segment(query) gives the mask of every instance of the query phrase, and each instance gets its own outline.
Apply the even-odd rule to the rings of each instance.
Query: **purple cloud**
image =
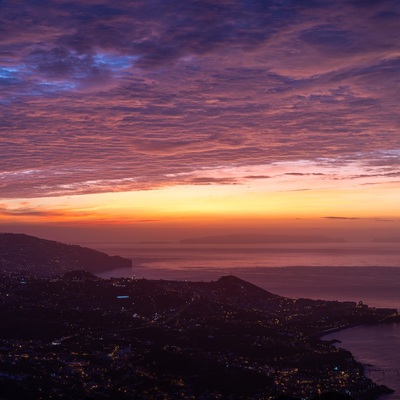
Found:
[[[169,184],[237,183],[229,177],[208,178],[209,173],[190,175],[197,171],[207,171],[224,167],[267,165],[278,162],[309,160],[334,167],[356,164],[363,171],[352,173],[352,177],[388,178],[397,176],[400,170],[399,109],[398,95],[399,65],[400,4],[394,1],[367,2],[261,1],[224,0],[220,1],[128,1],[120,0],[23,2],[23,8],[8,0],[0,3],[0,196],[6,198],[149,189]],[[187,174],[187,180],[169,178],[175,174]],[[296,170],[287,175],[314,174]]]

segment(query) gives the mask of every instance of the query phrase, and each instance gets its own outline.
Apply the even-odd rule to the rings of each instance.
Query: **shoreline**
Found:
[[[372,398],[377,400],[383,396],[388,395],[395,393],[395,391],[389,387],[385,385],[381,385],[373,381],[370,377],[366,376],[365,369],[366,365],[360,362],[356,359],[351,351],[346,349],[341,346],[337,346],[350,353],[352,357],[357,364],[364,377],[374,385],[373,387],[369,389],[359,398],[369,400]],[[390,323],[389,318],[394,318],[400,321],[400,315],[394,315],[386,319],[378,322],[364,323],[357,323],[348,325],[344,325],[339,327],[329,329],[322,332],[317,333],[313,336],[323,341],[323,337],[337,332],[348,330],[362,326],[375,325]],[[151,277],[153,278],[141,278],[143,279],[151,281],[165,280],[170,281],[181,281],[181,279],[158,279]],[[111,279],[111,276],[105,278],[103,274],[102,279]],[[211,282],[215,279],[210,279]],[[98,276],[102,276],[99,273]],[[341,343],[340,341],[335,343]],[[336,345],[333,342],[332,345]]]
[[[353,359],[357,364],[359,366],[360,370],[365,378],[375,385],[375,386],[364,393],[360,398],[367,400],[371,399],[370,395],[372,395],[374,399],[378,400],[384,396],[389,396],[397,393],[395,390],[385,385],[377,383],[369,376],[366,375],[366,368],[374,365],[361,362],[356,358],[351,350],[341,345],[343,344],[342,340],[333,338],[328,340],[323,340],[323,337],[329,335],[333,334],[336,332],[341,332],[355,328],[366,326],[374,326],[390,323],[387,319],[376,323],[368,323],[356,324],[345,327],[333,328],[323,332],[318,336],[319,339],[328,343],[334,346],[350,353]],[[399,319],[399,316],[395,316],[396,319]]]
[[[232,274],[239,277],[275,294],[296,299],[305,298],[316,300],[359,302],[361,300],[370,307],[400,309],[400,296],[396,282],[400,281],[400,267],[381,267],[337,266],[333,267],[317,266],[306,267],[294,266],[275,267],[267,266],[260,267],[248,266],[240,266],[220,267],[223,262],[206,267],[194,266],[189,263],[177,266],[172,259],[170,262],[173,268],[169,268],[165,265],[148,266],[136,265],[136,259],[132,270],[126,271],[109,271],[99,276],[107,278],[111,276],[124,277],[122,276],[150,279],[201,281],[208,281],[217,280],[221,275]],[[347,283],[355,281],[357,285],[351,285]],[[230,261],[226,259],[227,265],[231,265]],[[379,277],[379,284],[377,287],[377,277]],[[382,275],[387,277],[381,280]],[[164,256],[161,251],[160,256]],[[188,256],[184,256],[185,261]]]

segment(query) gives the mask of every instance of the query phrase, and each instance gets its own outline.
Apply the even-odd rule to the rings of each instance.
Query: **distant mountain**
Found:
[[[400,243],[400,237],[380,237],[382,238],[377,238],[372,240],[372,242],[377,243]]]
[[[154,244],[152,245],[161,244],[169,244],[172,242],[168,241],[141,241],[137,243],[142,244],[147,244],[151,245]]]
[[[131,268],[133,264],[131,260],[117,256],[110,256],[104,253],[91,249],[75,245],[69,245],[54,241],[47,240],[23,234],[4,233],[0,233],[0,269],[8,271],[22,271],[31,273],[40,276],[44,276],[59,275],[66,272],[76,270],[83,270],[93,272],[102,272],[120,268]]]
[[[304,236],[272,235],[262,234],[229,234],[231,235],[212,236],[193,238],[189,238],[181,240],[180,243],[185,244],[252,244],[285,243],[342,243],[347,242],[342,238],[335,238],[323,236],[312,236],[308,235]]]

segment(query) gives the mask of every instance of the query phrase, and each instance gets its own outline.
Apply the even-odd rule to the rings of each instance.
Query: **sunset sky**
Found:
[[[257,233],[322,234],[353,238],[400,237],[400,1],[328,0],[184,0],[0,0],[0,231],[21,232],[72,242],[87,240],[173,240],[195,235],[253,232]]]

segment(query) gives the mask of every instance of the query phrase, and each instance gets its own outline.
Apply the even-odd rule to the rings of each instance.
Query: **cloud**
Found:
[[[282,192],[301,192],[313,190],[309,188],[300,188],[298,189],[292,189],[281,191]]]
[[[322,217],[326,219],[343,220],[358,220],[361,218],[352,217],[348,217],[332,216],[325,216],[327,217]]]
[[[295,176],[324,176],[324,174],[322,173],[315,173],[317,172],[309,173],[292,172],[289,172],[284,174],[284,175]]]
[[[37,207],[26,205],[27,206],[22,205],[14,207],[7,206],[3,204],[0,204],[0,217],[19,217],[24,219],[28,218],[39,219],[45,219],[57,217],[58,218],[62,217],[75,218],[83,218],[92,216],[93,214],[89,212],[81,212],[66,210],[52,210],[44,209]]]
[[[260,179],[270,179],[271,177],[267,175],[248,175],[243,177],[245,179],[255,180]]]
[[[263,166],[266,172],[239,175],[249,180],[267,179],[269,166],[279,162],[300,162],[305,160],[334,168],[348,166],[349,174],[335,178],[370,179],[371,183],[397,176],[400,166],[397,88],[399,64],[400,5],[394,1],[371,2],[368,8],[363,2],[265,1],[224,0],[220,1],[145,1],[103,0],[24,2],[5,0],[0,3],[0,130],[1,142],[0,177],[1,197],[8,198],[90,193],[109,191],[146,190],[172,184],[238,183],[230,176],[214,176],[211,171],[242,166]],[[330,179],[335,173],[296,170],[285,175]],[[187,174],[187,180],[169,178],[175,174]]]
[[[223,178],[202,177],[196,177],[187,182],[190,184],[199,185],[224,184],[228,184],[229,185],[236,184],[239,182],[235,179]]]

